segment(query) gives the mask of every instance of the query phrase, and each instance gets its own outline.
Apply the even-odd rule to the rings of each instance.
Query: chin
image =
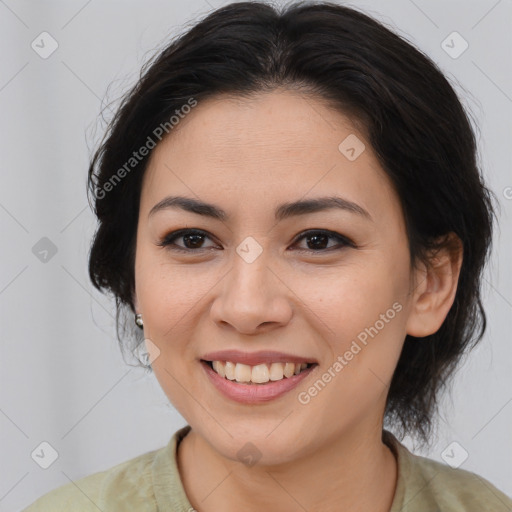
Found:
[[[305,428],[298,426],[294,429],[290,419],[275,418],[253,422],[251,418],[245,418],[237,423],[228,422],[227,432],[217,424],[215,431],[208,429],[196,429],[197,433],[201,435],[219,454],[228,459],[243,463],[249,466],[254,464],[270,466],[286,463],[294,460],[299,457],[306,447],[311,447],[309,436],[304,436]]]

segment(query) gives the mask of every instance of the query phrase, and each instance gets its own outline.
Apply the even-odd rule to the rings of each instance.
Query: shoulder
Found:
[[[442,511],[471,511],[480,512],[484,509],[488,512],[512,512],[512,500],[487,480],[475,473],[459,468],[454,468],[436,461],[420,456],[415,456],[417,468],[428,487],[428,491],[435,499]]]
[[[80,512],[92,512],[116,510],[121,510],[123,504],[130,503],[131,509],[143,512],[157,511],[156,502],[153,496],[152,477],[151,473],[154,460],[158,453],[165,449],[164,447],[160,449],[145,453],[100,472],[89,475],[61,486],[49,492],[38,499],[21,512],[68,512],[72,510],[80,510]]]
[[[512,499],[505,494],[484,478],[472,472],[459,468],[455,468],[426,457],[413,454],[403,445],[395,439],[394,443],[398,453],[399,475],[397,485],[396,509],[414,512],[482,512],[512,512]]]

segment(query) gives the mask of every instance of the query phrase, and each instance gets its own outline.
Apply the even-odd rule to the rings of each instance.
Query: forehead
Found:
[[[250,171],[255,158],[264,159],[258,167],[259,172],[264,172],[266,165],[271,165],[277,157],[281,168],[285,160],[292,164],[303,161],[304,156],[308,155],[308,161],[313,161],[320,165],[325,160],[339,155],[338,145],[347,134],[356,134],[357,130],[348,117],[329,107],[320,99],[294,91],[282,90],[255,94],[249,98],[241,97],[221,96],[199,102],[198,106],[182,119],[169,135],[155,150],[155,157],[160,156],[164,153],[178,157],[186,155],[191,165],[195,159],[202,160],[206,158],[213,164],[216,159],[221,159],[227,165],[234,164],[238,166],[240,161],[247,157],[251,158],[245,167]],[[201,149],[207,147],[209,154]],[[364,138],[357,132],[358,138]]]
[[[141,210],[147,210],[167,194],[178,193],[224,204],[226,210],[259,205],[263,208],[287,200],[338,193],[379,215],[390,209],[396,209],[398,201],[389,181],[364,137],[349,118],[320,100],[293,90],[256,94],[252,98],[218,97],[201,102],[174,127],[172,132],[154,149],[143,182]],[[346,153],[353,147],[360,155],[353,160],[354,152]]]

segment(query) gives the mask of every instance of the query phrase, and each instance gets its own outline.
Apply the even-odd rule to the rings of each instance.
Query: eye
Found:
[[[210,238],[207,233],[201,230],[193,229],[183,229],[176,231],[169,234],[156,245],[163,247],[167,247],[171,250],[179,252],[186,252],[188,253],[201,250],[210,249],[214,247],[202,247],[202,244],[205,238]],[[175,244],[174,241],[182,238],[184,246]]]
[[[325,252],[342,249],[347,246],[355,248],[355,244],[348,238],[335,232],[327,230],[308,230],[298,235],[296,239],[295,244],[304,239],[306,240],[306,244],[311,247],[304,250],[306,252]],[[328,248],[329,239],[336,241],[337,244]]]

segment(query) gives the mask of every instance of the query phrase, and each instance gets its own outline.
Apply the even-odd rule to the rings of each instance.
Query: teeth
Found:
[[[269,367],[265,364],[261,364],[256,366],[252,367],[251,378],[250,380],[254,383],[265,383],[269,381]],[[274,380],[271,377],[270,380]]]
[[[307,368],[307,363],[298,364],[292,363],[281,363],[261,364],[254,366],[238,363],[218,361],[212,361],[213,370],[222,377],[242,383],[248,383],[263,384],[272,381],[277,381],[297,375],[302,371]]]
[[[225,377],[226,375],[225,370],[225,366],[222,362],[218,361],[214,361],[212,362],[213,368],[221,377]]]
[[[230,380],[235,380],[235,364],[231,362],[226,362],[225,367],[225,377]],[[221,362],[217,362],[221,365],[224,364]]]
[[[235,367],[235,380],[238,382],[250,382],[251,380],[251,368],[249,365],[241,364],[237,363]]]
[[[270,366],[270,380],[275,381],[283,379],[284,375],[284,368],[282,363],[272,363]]]
[[[288,378],[294,375],[295,365],[294,363],[285,363],[284,368],[284,376]]]

